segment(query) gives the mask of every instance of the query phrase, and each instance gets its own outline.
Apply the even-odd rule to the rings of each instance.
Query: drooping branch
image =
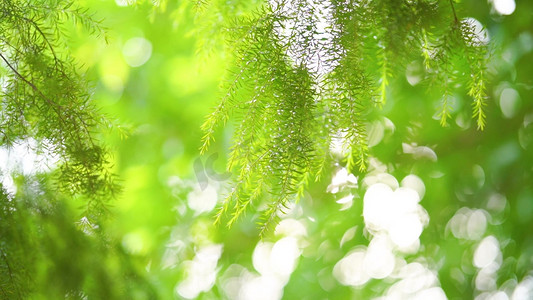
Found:
[[[206,151],[213,138],[215,127],[230,121],[238,123],[230,155],[229,168],[238,171],[235,188],[227,198],[217,216],[218,223],[226,213],[231,213],[230,226],[248,208],[252,198],[268,207],[262,215],[262,232],[273,224],[282,208],[299,194],[308,183],[308,178],[319,178],[323,169],[332,159],[329,149],[333,136],[341,138],[347,151],[343,162],[350,171],[364,171],[369,151],[366,139],[366,123],[370,122],[369,111],[375,106],[387,106],[386,97],[396,79],[402,77],[408,64],[421,58],[426,69],[425,80],[433,87],[443,90],[441,124],[451,117],[448,96],[455,92],[456,87],[468,85],[468,94],[474,98],[473,113],[479,129],[483,129],[485,118],[483,110],[485,78],[483,44],[475,43],[472,25],[460,20],[452,0],[453,24],[449,25],[449,8],[446,3],[427,1],[341,1],[333,0],[326,2],[293,0],[289,1],[272,1],[250,16],[229,25],[227,32],[241,33],[228,38],[236,63],[232,67],[225,95],[219,105],[203,125],[205,134],[202,152]],[[461,59],[469,59],[469,79],[458,76],[464,74]],[[310,99],[313,105],[291,108],[297,99]],[[250,163],[257,157],[262,157],[252,168]],[[303,85],[305,92],[299,95],[295,94]],[[255,188],[259,183],[266,188]],[[230,211],[234,202],[234,212]],[[301,118],[295,121],[294,116]]]

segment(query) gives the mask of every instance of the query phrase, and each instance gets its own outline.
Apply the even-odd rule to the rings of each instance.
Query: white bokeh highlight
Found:
[[[364,202],[363,215],[366,227],[372,233],[382,233],[386,235],[397,249],[410,251],[411,246],[416,245],[425,225],[427,225],[429,218],[426,211],[419,205],[420,195],[416,190],[408,187],[400,187],[393,191],[389,185],[382,183],[375,183],[369,187],[364,197]],[[408,182],[413,179],[409,179],[405,182]],[[422,190],[420,186],[417,189]]]
[[[299,245],[303,238],[307,233],[302,229],[300,221],[292,219],[285,219],[276,227],[276,235],[287,235],[274,242],[268,242],[262,241],[257,244],[252,255],[252,263],[256,272],[252,272],[245,268],[237,265],[230,266],[224,275],[222,281],[223,290],[230,299],[243,300],[278,300],[282,298],[284,289],[297,265],[300,256],[302,252]],[[287,231],[292,228],[297,229],[292,235]]]
[[[487,228],[488,221],[487,216],[489,215],[485,210],[481,209],[472,209],[465,207],[458,210],[450,220],[447,225],[447,230],[451,231],[454,236],[459,239],[472,240],[479,240],[484,235]]]
[[[127,64],[132,67],[137,67],[141,66],[147,62],[150,58],[152,53],[152,44],[147,39],[140,37],[135,37],[126,41],[124,45],[122,50],[123,56]]]
[[[363,201],[363,214],[365,226],[365,230],[369,235],[370,241],[368,247],[358,246],[354,248],[335,264],[332,272],[335,279],[341,284],[358,288],[366,284],[371,280],[397,280],[380,299],[447,299],[446,295],[440,286],[436,272],[430,270],[424,262],[417,262],[407,263],[403,257],[404,254],[413,254],[418,252],[422,231],[429,221],[429,216],[423,207],[419,204],[426,192],[424,183],[418,176],[411,174],[402,179],[401,183],[391,174],[386,173],[386,168],[374,160],[371,171],[362,182],[367,188]],[[353,238],[358,226],[347,229],[340,242],[340,246]]]
[[[514,0],[492,0],[493,7],[496,12],[501,15],[510,15],[514,12],[516,8],[516,4]]]
[[[194,210],[196,214],[199,214],[212,211],[215,207],[217,203],[218,195],[217,189],[212,185],[208,185],[202,189],[199,185],[195,185],[194,189],[188,194],[187,199],[187,203],[190,209]]]
[[[209,291],[214,286],[217,275],[217,269],[216,269],[218,261],[222,253],[222,244],[212,244],[200,248],[192,261],[185,261],[184,263],[187,273],[187,277],[176,286],[175,291],[181,298],[192,299],[196,298],[200,293]]]
[[[0,147],[0,179],[4,188],[8,193],[13,194],[17,191],[12,175],[13,171],[25,175],[31,175],[39,173],[46,173],[53,169],[60,159],[58,155],[48,150],[45,141],[43,147],[38,147],[38,142],[33,139],[28,139],[15,142],[11,147]]]

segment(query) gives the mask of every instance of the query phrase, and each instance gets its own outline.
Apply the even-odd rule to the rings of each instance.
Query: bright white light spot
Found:
[[[5,173],[10,173],[14,171],[20,172],[25,175],[30,175],[38,173],[44,173],[50,171],[56,164],[59,160],[59,157],[53,153],[45,149],[39,149],[38,142],[32,139],[18,141],[10,148],[0,147],[0,172]]]
[[[490,271],[484,268],[480,270],[476,276],[475,281],[475,285],[477,290],[484,291],[491,291],[497,288],[495,273]]]
[[[80,230],[81,229],[84,233],[88,235],[92,235],[94,232],[94,230],[99,228],[99,226],[91,223],[88,218],[84,216],[77,222],[76,223],[76,224]]]
[[[497,212],[500,212],[504,210],[507,203],[507,200],[505,196],[500,194],[492,194],[489,198],[487,205],[487,209]]]
[[[381,232],[386,233],[394,245],[398,250],[410,253],[417,250],[419,245],[419,239],[424,227],[428,222],[427,212],[418,204],[420,197],[416,191],[410,188],[404,187],[399,188],[394,191],[387,185],[382,183],[378,183],[370,186],[364,196],[364,203],[363,214],[366,227],[370,232],[375,233]]]
[[[356,187],[358,182],[356,177],[352,174],[348,172],[346,168],[342,168],[337,171],[337,172],[333,177],[331,183],[327,186],[327,191],[334,194],[339,192],[341,190],[346,187],[350,188],[352,187]]]
[[[280,283],[276,277],[270,276],[258,276],[245,282],[240,290],[237,300],[278,300],[282,298],[283,292],[283,288],[284,284]]]
[[[506,118],[510,118],[514,117],[520,108],[521,99],[520,96],[516,90],[511,88],[505,88],[501,93],[499,102],[502,113]]]
[[[276,276],[283,284],[283,285],[287,283],[292,272],[293,272],[301,252],[299,248],[296,238],[292,237],[286,237],[281,239],[274,244],[266,242],[261,242],[257,244],[252,257],[254,267],[262,276],[271,275]]]
[[[357,228],[357,226],[353,226],[355,227],[350,228],[344,233],[342,239],[341,237],[340,246],[341,248],[344,244],[345,243],[351,240],[355,235]]]
[[[307,236],[307,229],[305,225],[300,221],[294,219],[288,218],[289,219],[284,219],[276,226],[275,233],[277,235],[297,237],[300,237]]]
[[[386,173],[376,173],[378,174],[369,175],[365,177],[363,181],[366,186],[370,186],[377,183],[382,183],[387,185],[392,189],[394,190],[398,188],[399,184],[396,178],[390,174]]]
[[[191,299],[196,298],[200,293],[209,291],[214,285],[216,278],[216,267],[222,252],[222,245],[218,244],[213,245],[209,245],[201,248],[196,254],[193,260],[185,262],[185,264],[187,271],[187,278],[179,283],[176,287],[175,290],[177,294],[184,298]]]
[[[533,299],[533,277],[531,276],[527,276],[516,286],[513,292],[511,300],[528,300]]]
[[[212,185],[208,185],[203,191],[199,186],[195,186],[194,190],[189,193],[187,199],[188,206],[197,213],[201,213],[208,212],[214,209],[216,205],[217,199],[217,193],[216,189]]]
[[[0,147],[0,174],[2,184],[8,193],[15,194],[17,189],[15,184],[11,175],[12,172],[19,172],[25,175],[30,175],[49,172],[56,165],[59,160],[59,156],[46,149],[46,141],[44,147],[39,147],[38,143],[33,139],[27,139],[15,142],[13,146],[9,148],[4,147]]]
[[[353,200],[354,196],[352,195],[348,195],[336,201],[336,203],[341,204],[341,207],[338,209],[341,211],[347,210],[347,209],[351,208],[353,204]]]
[[[389,230],[389,234],[392,241],[396,245],[401,248],[406,248],[413,244],[417,242],[423,230],[423,225],[417,215],[413,214],[408,215],[404,215],[396,220],[394,222]]]
[[[176,241],[169,245],[167,245],[167,248],[161,260],[161,263],[162,269],[171,269],[177,266],[179,262],[179,254],[180,254],[182,250],[186,248],[186,244],[182,241],[180,240],[176,240]]]
[[[501,291],[497,291],[497,292],[492,295],[491,294],[490,300],[508,300],[509,298],[505,292]]]
[[[292,237],[285,237],[275,243],[272,249],[270,257],[271,262],[271,266],[276,273],[280,275],[281,278],[288,278],[294,270],[296,266],[297,259],[300,255],[300,251],[297,244],[297,240]]]
[[[358,249],[350,252],[335,265],[333,271],[333,275],[341,284],[345,285],[356,286],[360,286],[366,283],[370,278],[364,270],[363,267],[363,262],[364,262],[366,253],[364,249]]]
[[[325,51],[324,45],[332,43],[333,36],[328,27],[334,26],[327,18],[332,12],[328,1],[315,2],[311,11],[315,20],[312,25],[307,21],[306,17],[302,18],[302,16],[298,6],[291,3],[286,3],[282,1],[269,1],[274,5],[280,8],[283,15],[288,17],[279,21],[279,26],[275,26],[274,30],[280,40],[285,43],[289,40],[300,39],[304,37],[296,37],[300,28],[312,29],[312,34],[305,37],[313,39],[313,43],[290,43],[286,48],[286,54],[289,56],[296,66],[305,65],[309,70],[321,75],[329,73],[333,69],[336,64],[330,62],[334,61],[329,51]],[[303,51],[308,51],[309,55],[301,56]]]
[[[270,255],[272,248],[273,244],[269,242],[259,242],[256,246],[253,253],[252,258],[253,265],[257,272],[261,274],[268,274],[270,271]]]
[[[460,208],[450,220],[447,226],[450,228],[453,234],[456,238],[474,240],[478,240],[482,237],[486,230],[487,225],[487,221],[486,217],[487,213],[483,210],[472,210],[468,208],[464,207]]]
[[[393,122],[389,119],[385,117],[382,119],[384,120],[384,124],[385,130],[390,132],[393,133],[394,133],[395,129],[395,126]]]
[[[426,289],[421,291],[417,293],[413,299],[418,300],[424,300],[428,299],[435,300],[446,300],[447,298],[442,288],[438,287],[431,287],[433,288]]]
[[[405,265],[400,269],[400,277],[404,278],[401,282],[403,291],[409,293],[413,293],[429,287],[436,283],[437,279],[433,273],[420,263],[416,262]]]
[[[234,294],[238,289],[238,295],[237,299],[264,299],[273,300],[280,299],[283,293],[283,287],[289,280],[291,274],[294,270],[301,252],[298,246],[298,240],[294,237],[289,236],[281,239],[274,244],[267,242],[259,242],[254,251],[252,257],[253,266],[260,274],[260,276],[245,276],[237,285],[239,286],[229,290]]]
[[[124,58],[128,65],[132,67],[138,67],[146,63],[151,56],[152,52],[152,45],[149,41],[144,38],[140,37],[130,38],[124,45],[122,50]]]
[[[336,203],[341,204],[346,204],[350,203],[351,204],[353,200],[354,196],[354,195],[349,194],[351,195],[348,195],[336,201]]]
[[[115,4],[116,2],[117,6],[124,7],[132,4],[136,2],[135,0],[115,0]]]
[[[484,170],[481,166],[477,165],[474,165],[472,171],[473,178],[475,179],[476,183],[478,188],[481,188],[485,182],[485,174]]]
[[[417,146],[416,144],[412,144],[402,143],[402,149],[404,153],[408,154],[412,154],[415,159],[426,159],[432,161],[437,161],[437,156],[435,152],[430,148],[426,146]]]
[[[423,182],[418,176],[411,174],[405,177],[401,182],[401,186],[415,190],[419,195],[420,200],[424,197],[425,193],[425,186]]]
[[[371,229],[380,229],[385,227],[385,224],[388,220],[390,216],[390,212],[387,208],[389,207],[390,201],[393,195],[392,189],[388,186],[382,183],[378,183],[369,187],[364,196],[364,203],[363,214],[366,226]]]
[[[469,217],[466,225],[467,227],[467,235],[468,239],[472,240],[476,240],[480,238],[485,232],[487,225],[487,220],[483,210],[476,210],[471,213]]]
[[[2,173],[0,175],[2,179],[1,181],[2,185],[2,186],[8,194],[13,195],[15,195],[17,191],[17,187],[15,184],[13,177],[9,174]]]
[[[422,300],[429,299],[446,299],[446,296],[440,287],[438,287],[439,282],[437,276],[425,266],[420,263],[416,262],[414,263],[410,263],[402,267],[396,274],[401,280],[392,285],[387,292],[387,299],[418,299]]]
[[[366,255],[363,262],[363,268],[367,275],[372,278],[378,279],[382,279],[390,275],[394,269],[395,265],[395,257],[391,250],[391,248],[388,244],[386,237],[380,236],[376,236],[371,241],[368,247]]]
[[[499,14],[504,15],[509,15],[513,13],[515,11],[516,5],[514,0],[492,0],[494,8]]]
[[[469,17],[464,20],[473,27],[473,31],[475,35],[475,39],[474,43],[482,44],[486,44],[488,43],[490,39],[488,33],[485,29],[483,25],[477,19]]]
[[[488,266],[495,261],[498,256],[501,255],[498,240],[493,236],[489,236],[484,238],[478,246],[474,254],[474,258],[473,262],[475,266],[479,268],[483,268]]]
[[[409,213],[411,212],[415,212],[418,206],[417,204],[421,201],[418,193],[414,189],[404,187],[400,187],[394,191],[394,196],[396,200],[394,202],[397,207],[398,211]]]
[[[340,132],[339,133],[332,135],[331,138],[330,150],[332,154],[338,157],[345,157],[349,152],[348,146],[346,142],[346,133]]]
[[[384,136],[384,125],[379,121],[373,121],[367,128],[367,144],[370,148],[371,147],[375,146],[380,143]]]
[[[411,86],[415,86],[417,84],[423,79],[424,75],[424,68],[421,63],[417,61],[413,61],[407,66],[406,71],[406,76],[407,80]]]

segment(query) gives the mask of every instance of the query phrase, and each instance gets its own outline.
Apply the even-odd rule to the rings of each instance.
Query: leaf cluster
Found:
[[[110,164],[106,149],[93,137],[104,119],[91,103],[88,83],[84,75],[78,72],[79,67],[69,55],[67,28],[73,24],[79,24],[95,34],[102,34],[103,30],[98,21],[94,20],[87,10],[77,7],[73,1],[47,0],[29,1],[1,0],[0,5],[0,78],[2,85],[0,92],[1,109],[0,116],[0,145],[6,147],[28,139],[36,139],[39,148],[60,157],[60,164],[57,172],[57,188],[71,195],[85,195],[87,200],[86,214],[94,220],[105,211],[106,202],[119,190],[116,180],[109,170]]]
[[[261,224],[262,234],[274,225],[280,211],[301,194],[310,180],[318,179],[325,165],[331,162],[331,145],[334,139],[342,139],[346,153],[345,163],[350,171],[365,170],[369,153],[366,138],[366,126],[374,107],[385,105],[391,80],[405,75],[406,65],[413,61],[423,61],[426,68],[425,80],[432,89],[438,88],[444,92],[440,123],[445,124],[450,115],[447,97],[465,84],[469,94],[473,99],[473,115],[480,130],[485,126],[485,93],[487,48],[470,20],[457,18],[454,2],[438,1],[355,0],[347,1],[280,0],[267,2],[253,14],[235,18],[225,24],[224,35],[233,54],[234,62],[223,85],[224,96],[202,127],[205,133],[201,150],[205,152],[214,138],[217,126],[224,125],[230,120],[236,125],[228,166],[236,175],[234,187],[218,212],[217,223],[229,214],[228,223],[230,227],[250,206],[263,211]]]
[[[85,218],[79,219],[69,207],[67,199],[56,192],[46,176],[40,176],[32,179],[24,178],[19,190],[15,195],[8,194],[0,184],[0,279],[0,299],[112,299],[155,299],[155,292],[134,263],[128,260],[127,254],[122,251],[120,246],[110,241],[98,230],[98,226]]]

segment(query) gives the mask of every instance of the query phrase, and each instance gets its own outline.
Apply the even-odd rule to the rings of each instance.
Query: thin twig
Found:
[[[450,5],[451,5],[454,16],[454,20],[456,24],[459,22],[456,13],[453,2],[453,0],[448,0],[450,1]]]
[[[60,105],[46,97],[37,86],[27,79],[21,74],[16,70],[16,68],[11,65],[11,64],[2,53],[0,53],[0,57],[15,74],[23,81],[27,84],[49,104],[55,107],[56,107],[56,112],[57,112],[60,118],[62,118],[59,111],[57,111],[57,109],[63,108]]]

